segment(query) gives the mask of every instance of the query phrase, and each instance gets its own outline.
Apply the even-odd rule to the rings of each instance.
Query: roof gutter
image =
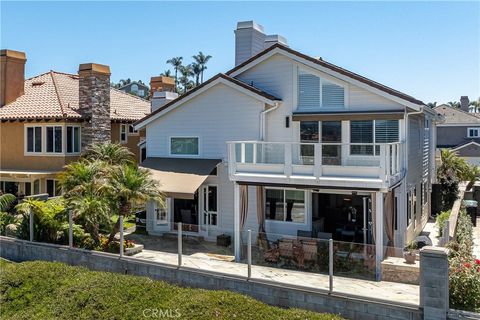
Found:
[[[266,114],[274,110],[278,109],[279,105],[280,107],[280,102],[276,101],[273,102],[273,107],[265,110],[260,113],[260,131],[261,135],[260,140],[263,141],[266,139]]]

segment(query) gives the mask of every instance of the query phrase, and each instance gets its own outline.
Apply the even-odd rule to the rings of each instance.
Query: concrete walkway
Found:
[[[347,278],[335,276],[333,281],[334,293],[360,297],[380,301],[405,304],[418,307],[419,303],[419,286],[415,285],[386,282],[385,281],[379,282]],[[285,284],[305,287],[306,290],[310,289],[315,289],[328,290],[329,284],[329,279],[328,275],[296,271],[260,266],[252,266],[252,278],[258,280],[274,281],[280,284]],[[201,253],[197,253],[192,255],[182,255],[182,266],[198,269],[205,271],[212,271],[230,275],[247,277],[247,265],[239,263],[223,261],[216,257]],[[131,257],[145,260],[158,262],[171,265],[178,265],[178,254],[148,250],[143,251]]]

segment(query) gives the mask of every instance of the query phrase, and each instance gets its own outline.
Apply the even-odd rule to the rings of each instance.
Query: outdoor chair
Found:
[[[287,258],[293,258],[293,240],[291,239],[280,239],[279,242],[279,250],[280,256]]]

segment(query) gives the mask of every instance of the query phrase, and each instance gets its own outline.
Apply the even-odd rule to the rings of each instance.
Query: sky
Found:
[[[158,75],[169,68],[165,61],[174,56],[182,56],[187,64],[192,61],[191,56],[201,51],[212,56],[205,74],[205,80],[220,72],[225,72],[234,66],[234,30],[238,21],[254,20],[264,26],[266,34],[280,34],[286,37],[291,48],[315,57],[321,56],[325,60],[427,102],[459,101],[461,95],[468,95],[472,101],[480,96],[480,1],[470,2],[231,2],[134,2],[127,1],[90,2],[12,2],[1,0],[1,48],[23,51],[27,53],[26,78],[51,70],[76,73],[80,63],[93,62],[110,65],[113,82],[126,78],[148,82],[150,77]]]

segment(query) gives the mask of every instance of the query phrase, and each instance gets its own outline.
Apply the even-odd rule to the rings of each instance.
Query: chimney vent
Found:
[[[152,96],[151,103],[151,112],[153,112],[157,110],[161,107],[173,100],[177,99],[178,98],[178,94],[174,92],[164,91],[155,91]]]
[[[275,44],[281,44],[285,46],[288,46],[287,39],[280,35],[276,34],[274,35],[268,35],[266,36],[264,45],[265,49]]]
[[[111,142],[110,98],[110,66],[93,63],[87,63],[79,65],[79,110],[83,117],[89,119],[82,128],[82,149],[92,143],[104,143]]]
[[[464,112],[469,112],[469,101],[470,103],[468,96],[461,96],[460,99],[460,106],[461,110],[466,111]]]
[[[26,56],[24,52],[22,52],[11,50],[1,50],[0,53],[0,107],[12,102],[24,94],[25,70]]]

